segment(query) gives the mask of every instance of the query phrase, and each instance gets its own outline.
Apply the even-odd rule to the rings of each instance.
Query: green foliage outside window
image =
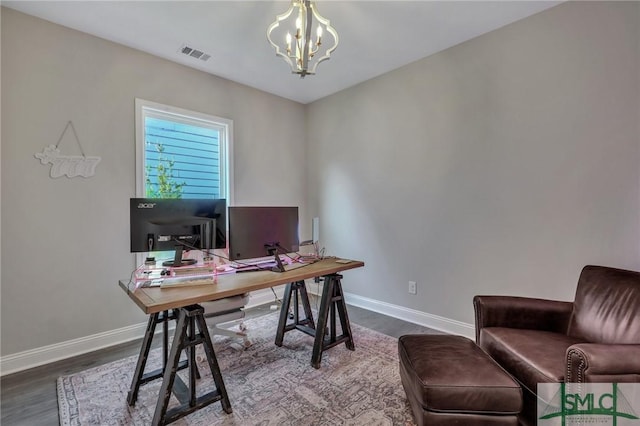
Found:
[[[149,198],[182,198],[183,188],[187,182],[177,182],[174,173],[174,160],[168,158],[163,154],[165,149],[162,144],[156,144],[156,149],[159,154],[157,164],[153,168],[149,165],[146,166],[146,196]],[[150,177],[154,168],[157,173],[157,183],[153,182]]]

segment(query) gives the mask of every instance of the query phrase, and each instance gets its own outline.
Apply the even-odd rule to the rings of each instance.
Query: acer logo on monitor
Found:
[[[137,208],[142,209],[150,209],[155,207],[156,203],[139,203]]]

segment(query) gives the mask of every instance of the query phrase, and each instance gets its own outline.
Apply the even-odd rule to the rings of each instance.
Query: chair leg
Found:
[[[242,322],[239,326],[239,330],[237,331],[220,327],[216,324],[217,325],[208,325],[211,336],[217,335],[224,336],[232,338],[241,338],[243,342],[243,348],[249,348],[252,344],[246,331],[247,329]]]

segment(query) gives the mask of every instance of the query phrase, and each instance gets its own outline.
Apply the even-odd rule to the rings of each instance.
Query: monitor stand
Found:
[[[175,253],[174,260],[169,260],[162,263],[163,266],[174,267],[178,267],[197,264],[197,260],[193,259],[182,259],[183,251],[183,246],[179,244],[176,248]]]
[[[278,272],[286,272],[286,271],[278,254],[278,247],[277,243],[272,245],[265,245],[270,256],[273,255],[275,260],[276,264],[271,270],[271,271]]]

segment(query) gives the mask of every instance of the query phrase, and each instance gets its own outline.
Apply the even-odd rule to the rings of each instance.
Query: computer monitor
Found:
[[[174,260],[163,262],[163,266],[171,266],[178,267],[196,263],[195,259],[182,259],[183,250],[197,249],[206,250],[226,247],[226,199],[174,199],[130,198],[130,235],[131,253],[175,250]]]
[[[279,253],[297,252],[299,248],[298,219],[298,207],[246,207],[234,206],[228,208],[229,228],[229,259],[238,260],[263,257],[269,255],[274,255],[277,266],[273,270],[281,272],[285,270],[280,260]]]

